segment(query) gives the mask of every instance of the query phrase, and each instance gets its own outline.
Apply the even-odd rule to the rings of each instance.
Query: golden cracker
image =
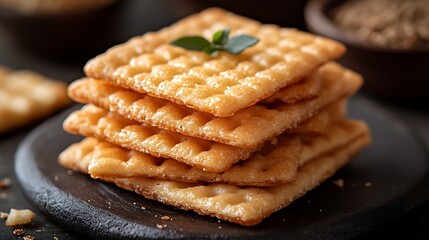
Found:
[[[187,182],[220,182],[246,186],[272,186],[293,181],[297,172],[299,159],[298,159],[301,148],[299,137],[289,137],[284,139],[276,145],[276,148],[268,148],[264,151],[254,155],[248,160],[239,163],[222,173],[216,173],[204,171],[189,166],[172,159],[157,158],[146,154],[135,151],[127,150],[115,145],[96,140],[93,138],[88,138],[64,151],[59,160],[63,166],[75,169],[74,165],[69,163],[74,161],[66,158],[75,159],[80,154],[72,154],[77,151],[80,152],[76,146],[80,146],[83,149],[93,149],[86,155],[90,155],[91,161],[89,162],[85,160],[81,165],[81,169],[88,169],[89,173],[93,178],[120,177],[132,177],[141,176]]]
[[[8,131],[45,117],[56,110],[70,103],[66,91],[66,84],[61,82],[52,80],[31,71],[10,71],[4,68],[0,70],[0,132]]]
[[[324,134],[327,129],[329,125],[336,123],[345,119],[347,99],[343,99],[332,104],[328,106],[323,109],[317,114],[308,120],[302,123],[296,128],[287,131],[288,134],[313,135],[319,135]]]
[[[187,210],[192,210],[200,214],[213,216],[220,219],[240,224],[246,226],[256,225],[272,213],[285,207],[330,177],[341,167],[351,160],[352,156],[356,154],[370,142],[369,137],[364,137],[341,149],[336,152],[309,162],[298,171],[296,180],[291,183],[276,187],[260,188],[251,187],[247,188],[224,184],[214,184],[204,185],[184,183],[152,179],[140,178],[104,179],[105,181],[113,182],[120,187],[130,190],[142,195],[147,198],[162,201],[163,203]]]
[[[126,150],[117,146],[107,143],[94,144],[94,153],[90,164],[88,168],[90,173],[93,178],[109,178],[148,177],[183,182],[217,182],[243,186],[278,186],[294,180],[298,165],[298,161],[301,166],[310,160],[332,151],[368,133],[365,123],[354,121],[345,121],[329,128],[328,133],[323,136],[308,138],[301,151],[301,143],[298,137],[290,136],[285,135],[279,138],[275,145],[270,144],[250,157],[248,160],[237,163],[223,173],[215,173],[203,171],[188,166],[171,159],[158,159],[146,154],[141,153],[134,151]],[[350,130],[350,134],[344,136],[343,132]],[[336,142],[336,138],[343,138]],[[316,146],[316,150],[311,150]]]
[[[88,173],[88,167],[92,158],[94,147],[99,141],[94,138],[84,138],[81,142],[75,143],[69,146],[66,150],[62,151],[58,157],[58,160],[61,165],[71,169],[77,171],[84,173]],[[76,159],[81,159],[77,162]]]
[[[300,155],[299,166],[301,166],[315,158],[316,158],[329,152],[342,147],[351,142],[366,135],[368,135],[369,131],[367,124],[365,122],[357,120],[345,120],[336,123],[328,127],[324,134],[317,136],[311,136],[301,135],[302,149]]]
[[[111,81],[117,85],[164,99],[221,117],[229,117],[239,110],[250,106],[263,99],[268,97],[278,90],[307,76],[321,65],[342,55],[345,51],[345,47],[338,42],[293,29],[280,28],[274,25],[263,25],[258,22],[218,9],[213,8],[188,17],[169,27],[164,28],[158,32],[146,34],[132,39],[126,43],[116,46],[88,62],[85,69],[87,76]],[[240,34],[248,34],[261,39],[256,45],[249,48],[238,55],[232,55],[226,52],[221,52],[214,57],[203,52],[191,51],[170,45],[169,42],[186,35],[202,35],[208,39],[212,38],[213,33],[224,28],[231,28],[231,37]]]
[[[183,182],[216,182],[244,186],[278,186],[294,180],[298,164],[302,165],[310,160],[332,151],[366,134],[368,130],[363,122],[349,120],[331,126],[325,135],[307,138],[302,150],[299,136],[281,136],[274,146],[270,144],[255,154],[249,159],[236,164],[223,173],[217,173],[202,171],[171,159],[156,158],[146,154],[121,148],[121,147],[91,138],[84,139],[81,143],[74,144],[62,153],[59,159],[63,166],[76,169],[67,158],[86,158],[85,154],[91,154],[91,161],[83,160],[81,168],[86,169],[93,178],[115,178],[146,177]],[[344,135],[344,131],[349,131],[349,135]]]
[[[125,148],[147,153],[156,157],[171,158],[192,166],[208,171],[217,172],[222,172],[231,167],[231,165],[238,161],[246,159],[258,148],[250,149],[239,148],[232,146],[187,136],[156,128],[149,125],[135,122],[124,118],[117,114],[92,105],[86,105],[80,110],[74,112],[65,120],[63,125],[64,129],[70,133],[79,134],[90,137],[95,137],[104,141],[119,145]]]
[[[116,114],[92,105],[86,105],[80,110],[74,112],[65,120],[63,125],[64,129],[70,133],[83,135],[89,137],[94,137],[123,147],[132,150],[147,153],[156,157],[171,158],[192,166],[212,172],[223,172],[231,167],[235,163],[241,160],[247,159],[252,153],[261,147],[250,149],[246,149],[191,137],[171,132],[153,127],[146,124],[138,123],[124,118]],[[324,131],[319,123],[320,115],[324,116],[329,115],[332,107],[330,107],[313,116],[304,126],[305,130],[296,130],[296,132],[302,132],[307,135],[313,134],[317,131]],[[301,129],[300,125],[297,129]],[[329,118],[329,116],[323,118]]]
[[[170,205],[186,210],[192,210],[202,215],[208,215],[216,217],[220,219],[237,223],[246,226],[256,225],[272,213],[281,209],[317,186],[335,173],[340,168],[353,158],[352,157],[369,144],[371,140],[368,134],[362,137],[334,152],[318,158],[309,162],[299,169],[296,180],[294,182],[279,186],[263,188],[251,187],[246,188],[233,185],[216,183],[206,184],[176,182],[149,178],[107,178],[102,180],[112,182],[125,189],[130,190],[142,195],[147,198],[157,200]],[[88,169],[82,168],[81,171],[84,172]],[[72,159],[77,162],[81,159]]]
[[[321,74],[311,74],[310,76],[298,81],[298,82],[291,85],[283,88],[276,92],[268,98],[262,100],[261,102],[271,104],[281,101],[289,104],[293,104],[301,101],[316,98],[319,94],[321,90]]]
[[[275,105],[257,104],[242,110],[230,117],[220,118],[160,99],[143,94],[117,87],[100,80],[86,79],[74,82],[68,89],[69,96],[76,101],[85,103],[89,102],[119,114],[129,119],[140,122],[144,122],[157,127],[190,136],[210,140],[244,148],[254,148],[287,130],[295,128],[302,122],[306,121],[324,107],[342,98],[352,95],[362,84],[361,76],[334,63],[328,63],[320,69],[322,89],[319,96],[314,99],[293,104],[279,103]]]

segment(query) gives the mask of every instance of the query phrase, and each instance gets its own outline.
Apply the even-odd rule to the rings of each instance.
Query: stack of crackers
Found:
[[[63,166],[89,174],[94,178],[103,180],[155,200],[187,210],[248,226],[257,224],[274,212],[286,206],[330,177],[371,141],[367,125],[362,121],[346,119],[346,101],[362,84],[361,76],[333,62],[345,52],[344,46],[338,42],[296,30],[267,25],[218,9],[208,9],[198,14],[190,16],[160,31],[146,34],[114,47],[90,61],[85,67],[87,77],[74,82],[68,89],[69,96],[76,101],[88,104],[73,113],[64,121],[64,130],[87,137],[81,142],[72,145],[60,155],[59,160]],[[215,31],[229,27],[232,35],[244,33],[261,39],[258,43],[237,55],[222,52],[214,56],[169,45],[171,41],[186,35],[202,35],[209,40]]]

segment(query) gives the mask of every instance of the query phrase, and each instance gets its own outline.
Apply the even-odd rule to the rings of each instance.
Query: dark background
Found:
[[[125,41],[133,36],[142,34],[148,31],[154,31],[170,24],[185,16],[210,6],[219,6],[243,15],[251,17],[266,23],[274,23],[287,27],[305,28],[304,20],[302,12],[306,1],[278,1],[266,0],[262,1],[214,0],[197,1],[183,0],[170,1],[166,0],[147,1],[139,0],[121,0],[113,5],[99,11],[76,15],[43,17],[31,16],[23,16],[0,8],[0,64],[15,69],[30,69],[41,73],[49,77],[64,81],[69,83],[74,80],[83,76],[82,68],[86,61],[97,54],[105,51],[108,47]],[[36,123],[23,129],[6,134],[0,135],[0,179],[9,176],[12,180],[12,186],[5,190],[0,190],[0,211],[8,212],[10,208],[30,208],[37,213],[32,226],[25,228],[27,233],[32,235],[39,239],[83,239],[76,233],[70,233],[57,226],[40,212],[32,207],[22,195],[13,173],[13,159],[15,151],[19,143],[37,124]],[[409,215],[382,229],[376,229],[368,237],[398,238],[429,239],[429,209],[425,206],[421,206]],[[383,106],[408,125],[429,149],[429,113],[428,108],[411,109],[383,102]],[[6,227],[0,219],[0,239],[15,239],[12,234],[13,228]]]

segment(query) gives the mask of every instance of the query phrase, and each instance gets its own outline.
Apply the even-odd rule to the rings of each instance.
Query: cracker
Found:
[[[324,134],[327,129],[329,125],[336,123],[345,119],[347,101],[345,99],[336,102],[328,106],[323,109],[317,114],[308,120],[302,123],[296,128],[287,131],[288,134],[315,135],[319,135]]]
[[[246,226],[256,225],[272,213],[288,205],[312,189],[316,187],[332,175],[362,149],[369,144],[370,140],[367,136],[357,140],[344,148],[326,156],[314,160],[305,165],[298,171],[296,180],[291,183],[276,187],[262,188],[251,187],[247,188],[224,184],[213,184],[205,185],[184,183],[152,179],[144,178],[139,178],[105,179],[107,181],[113,182],[120,187],[133,191],[148,198],[160,201],[166,204],[187,210],[192,210],[203,215],[210,215],[220,219],[237,223]]]
[[[189,166],[172,159],[156,158],[147,154],[124,149],[115,145],[96,140],[93,138],[88,138],[64,151],[59,160],[62,165],[69,168],[76,169],[72,160],[80,157],[73,152],[83,153],[79,148],[93,150],[86,152],[85,160],[81,162],[80,169],[89,169],[89,172],[93,178],[120,177],[130,177],[143,176],[185,182],[220,182],[246,186],[270,186],[282,184],[294,180],[298,168],[299,156],[301,145],[298,137],[287,137],[277,144],[275,148],[269,147],[254,155],[248,160],[239,163],[222,173],[216,173],[204,171]],[[90,162],[86,161],[86,157],[91,158]]]
[[[161,98],[221,117],[231,116],[239,110],[252,105],[286,86],[294,83],[307,76],[321,65],[339,57],[345,52],[345,47],[338,42],[293,29],[280,28],[274,25],[263,25],[258,22],[218,9],[212,8],[186,18],[171,26],[154,33],[149,33],[132,39],[126,43],[114,47],[105,53],[88,62],[85,68],[86,76],[108,80],[120,86]],[[169,42],[186,35],[201,35],[208,39],[212,39],[213,33],[224,28],[231,28],[231,37],[240,34],[249,34],[260,39],[259,43],[236,56],[222,51],[215,57],[202,52],[192,51],[170,45]]]
[[[61,82],[52,80],[31,71],[10,71],[6,69],[0,69],[0,132],[8,131],[47,116],[56,110],[70,103],[66,91],[66,84]]]
[[[89,137],[94,137],[121,146],[125,148],[142,152],[158,157],[171,158],[192,166],[212,172],[223,172],[229,168],[235,163],[241,160],[247,159],[252,153],[264,145],[265,143],[256,148],[240,148],[211,141],[204,140],[175,133],[153,127],[146,124],[138,123],[124,118],[116,114],[92,105],[86,105],[80,110],[74,112],[63,122],[64,129],[70,133],[83,135]],[[331,119],[330,115],[335,115],[339,104],[338,104],[323,110],[304,124],[298,127],[295,131],[308,135],[320,134],[328,127],[328,123]],[[305,130],[298,130],[302,127]]]
[[[290,136],[281,136],[274,146],[270,144],[260,151],[255,153],[251,158],[234,165],[226,171],[222,173],[215,173],[203,171],[188,166],[171,159],[165,159],[155,158],[149,155],[134,151],[126,150],[117,146],[105,142],[89,141],[82,141],[83,148],[88,148],[88,145],[94,149],[91,161],[88,168],[90,173],[93,178],[103,178],[148,177],[183,182],[218,182],[244,186],[278,186],[294,180],[298,165],[302,165],[310,160],[340,147],[362,136],[368,132],[365,124],[357,121],[345,121],[331,127],[326,135],[309,138],[304,145],[301,152],[301,143],[298,137]],[[344,135],[343,132],[350,130],[349,135]],[[340,137],[342,140],[335,140]]]
[[[88,167],[92,158],[92,154],[95,146],[99,141],[94,138],[84,138],[81,142],[72,144],[58,156],[58,160],[61,165],[71,169],[75,171],[86,173],[88,172]],[[76,159],[81,159],[77,162]]]
[[[315,158],[335,149],[340,148],[348,144],[354,140],[362,137],[369,134],[369,129],[366,123],[362,121],[356,120],[345,120],[336,123],[327,128],[324,134],[317,136],[308,136],[302,135],[301,137],[302,149],[300,155],[299,166],[301,166]]]
[[[187,183],[153,179],[151,178],[107,178],[102,180],[112,182],[125,189],[130,190],[142,195],[147,198],[156,200],[186,210],[192,210],[200,214],[213,216],[223,220],[234,222],[246,226],[256,225],[272,213],[281,209],[317,186],[331,176],[361,150],[369,144],[371,140],[368,133],[341,148],[336,151],[309,162],[299,169],[295,182],[275,187],[258,188],[256,187],[241,187],[233,185],[215,183],[209,184]],[[80,171],[84,172],[88,170],[84,168]],[[74,159],[75,162],[81,159]]]
[[[321,108],[342,98],[352,95],[362,84],[361,76],[334,63],[329,63],[320,70],[322,89],[318,98],[293,104],[280,103],[269,105],[260,103],[242,110],[230,117],[220,118],[160,99],[114,86],[104,81],[92,79],[86,79],[74,82],[68,89],[69,96],[76,101],[85,103],[90,102],[130,119],[140,122],[145,122],[151,125],[186,135],[210,140],[244,148],[253,148],[289,129],[295,128],[302,122],[307,120],[318,112]]]
[[[321,76],[318,72],[317,74],[311,74],[310,76],[303,79],[289,86],[283,88],[276,92],[268,98],[262,100],[261,102],[271,104],[281,101],[287,103],[292,104],[297,103],[301,101],[316,98],[319,94],[321,90]],[[315,71],[320,71],[319,69]]]
[[[187,136],[153,127],[149,125],[135,122],[124,118],[114,113],[92,105],[86,105],[80,110],[74,112],[65,120],[63,125],[64,129],[70,133],[79,134],[90,137],[94,137],[127,148],[150,154],[157,157],[172,158],[187,164],[207,171],[218,172],[222,172],[228,169],[231,165],[240,160],[246,159],[258,148],[250,149],[239,148],[232,146]]]

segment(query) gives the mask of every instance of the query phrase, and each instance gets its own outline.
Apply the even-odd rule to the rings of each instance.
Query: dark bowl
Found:
[[[79,11],[56,14],[37,14],[29,15],[8,9],[0,6],[0,27],[5,38],[8,39],[12,47],[44,57],[66,60],[79,59],[86,59],[104,51],[109,47],[117,42],[114,24],[120,4],[123,0],[119,1],[114,1],[110,4]]]
[[[224,9],[262,22],[276,24],[285,27],[292,27],[301,29],[305,29],[304,8],[308,0],[281,1],[275,0],[266,0],[262,1],[258,0],[249,0],[245,1],[239,0],[184,0],[181,2],[189,4],[195,9],[202,9],[210,7],[219,7]]]
[[[425,100],[429,99],[429,51],[405,50],[395,50],[380,48],[363,41],[359,41],[352,33],[348,33],[336,26],[328,14],[334,8],[346,1],[344,0],[310,0],[306,6],[305,11],[305,17],[307,24],[309,30],[317,34],[326,36],[344,43],[348,49],[346,54],[338,61],[343,65],[362,74],[365,79],[364,90],[369,93],[377,97],[387,100],[397,102],[410,102],[418,100]]]

